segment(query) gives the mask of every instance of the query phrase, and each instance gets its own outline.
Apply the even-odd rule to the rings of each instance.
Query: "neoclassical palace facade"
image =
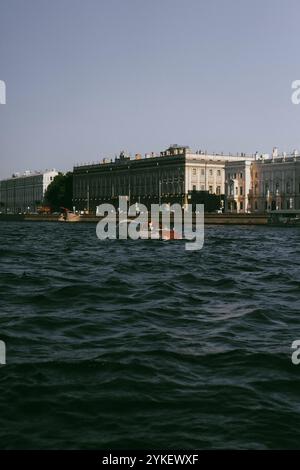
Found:
[[[300,158],[295,151],[294,154],[288,156],[284,155],[279,156],[275,154],[270,158],[258,158],[254,160],[243,160],[233,163],[227,163],[225,167],[225,189],[226,199],[225,210],[229,212],[246,213],[244,212],[261,213],[273,210],[283,210],[300,209]]]
[[[183,205],[187,202],[188,194],[193,191],[201,191],[220,196],[225,194],[225,162],[237,162],[241,157],[230,155],[209,154],[200,151],[194,152],[187,146],[172,145],[166,150],[157,155],[153,154],[146,155],[144,159],[138,153],[133,160],[123,152],[113,161],[104,160],[96,164],[75,166],[74,170],[73,191],[73,203],[76,210],[84,210],[88,212],[95,212],[98,205],[104,202],[116,203],[119,196],[126,196],[131,204],[138,202],[148,205],[152,203],[179,203]]]

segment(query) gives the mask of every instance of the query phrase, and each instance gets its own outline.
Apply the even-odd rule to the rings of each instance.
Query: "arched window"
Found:
[[[267,180],[265,183],[265,195],[266,197],[269,193],[269,183]]]

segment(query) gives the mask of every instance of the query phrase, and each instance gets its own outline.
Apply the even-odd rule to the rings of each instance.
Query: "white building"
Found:
[[[225,211],[239,213],[251,212],[263,213],[272,210],[281,210],[300,209],[300,156],[295,152],[291,155],[279,155],[277,148],[273,149],[272,158],[268,155],[251,161],[246,159],[235,163],[229,162],[225,164],[225,194],[226,198]]]
[[[252,166],[252,187],[249,196],[253,212],[263,212],[271,210],[279,210],[300,209],[300,157],[296,156],[285,156],[261,160],[255,161]]]
[[[12,213],[29,212],[35,212],[40,205],[44,202],[44,198],[47,188],[54,178],[59,173],[55,170],[48,171],[48,170],[42,173],[36,172],[30,172],[28,171],[21,175],[15,173],[11,178],[0,181],[0,212]]]
[[[237,158],[229,155],[209,155],[187,154],[186,158],[186,162],[185,185],[187,192],[192,190],[203,191],[207,191],[211,194],[221,195],[225,193],[225,162],[236,162]]]
[[[236,162],[228,162],[225,166],[225,212],[244,213],[251,212],[251,206],[250,195],[252,186],[251,181],[251,170],[253,162],[253,159],[247,159]]]
[[[199,151],[192,151],[190,147],[173,144],[158,155],[154,153],[148,154],[143,158],[138,153],[133,160],[123,152],[113,161],[106,159],[98,163],[83,165],[74,167],[73,190],[73,203],[76,209],[95,212],[97,206],[104,202],[116,203],[119,195],[126,195],[131,203],[139,202],[148,205],[152,203],[178,203],[182,205],[187,204],[192,191],[206,191],[213,195],[220,196],[220,202],[225,193],[225,168],[226,162],[235,162],[247,157],[243,154],[237,155],[211,154]],[[254,160],[254,156],[248,158]]]
[[[247,156],[244,154],[231,155],[233,154],[215,154],[198,151],[194,152],[188,147],[181,147],[177,148],[174,146],[163,152],[161,152],[161,156],[176,155],[184,151],[185,155],[185,189],[186,193],[193,190],[200,191],[207,191],[211,194],[221,195],[225,194],[225,164],[231,162],[235,164],[240,162],[241,157],[246,158],[250,161],[254,161],[255,156]]]

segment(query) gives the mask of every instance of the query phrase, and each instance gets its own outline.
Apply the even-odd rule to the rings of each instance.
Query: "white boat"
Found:
[[[150,222],[147,224],[141,224],[140,230],[138,232],[141,239],[154,239],[166,241],[169,240],[178,240],[183,238],[181,234],[176,232],[174,229],[170,229],[166,227],[157,226]],[[119,222],[118,226],[125,223],[129,224],[133,223],[134,224],[140,224],[135,220],[126,219]]]
[[[80,215],[72,212],[67,209],[63,208],[64,212],[62,212],[58,220],[61,222],[79,222],[81,219]]]

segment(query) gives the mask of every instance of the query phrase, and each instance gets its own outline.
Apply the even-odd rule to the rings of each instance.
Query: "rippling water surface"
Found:
[[[200,251],[185,252],[183,241],[100,241],[96,237],[94,224],[0,223],[0,338],[7,344],[7,365],[0,368],[0,448],[47,449],[156,448],[300,448],[300,367],[291,363],[291,343],[300,337],[300,230],[296,228],[240,227],[206,227],[204,248]]]

